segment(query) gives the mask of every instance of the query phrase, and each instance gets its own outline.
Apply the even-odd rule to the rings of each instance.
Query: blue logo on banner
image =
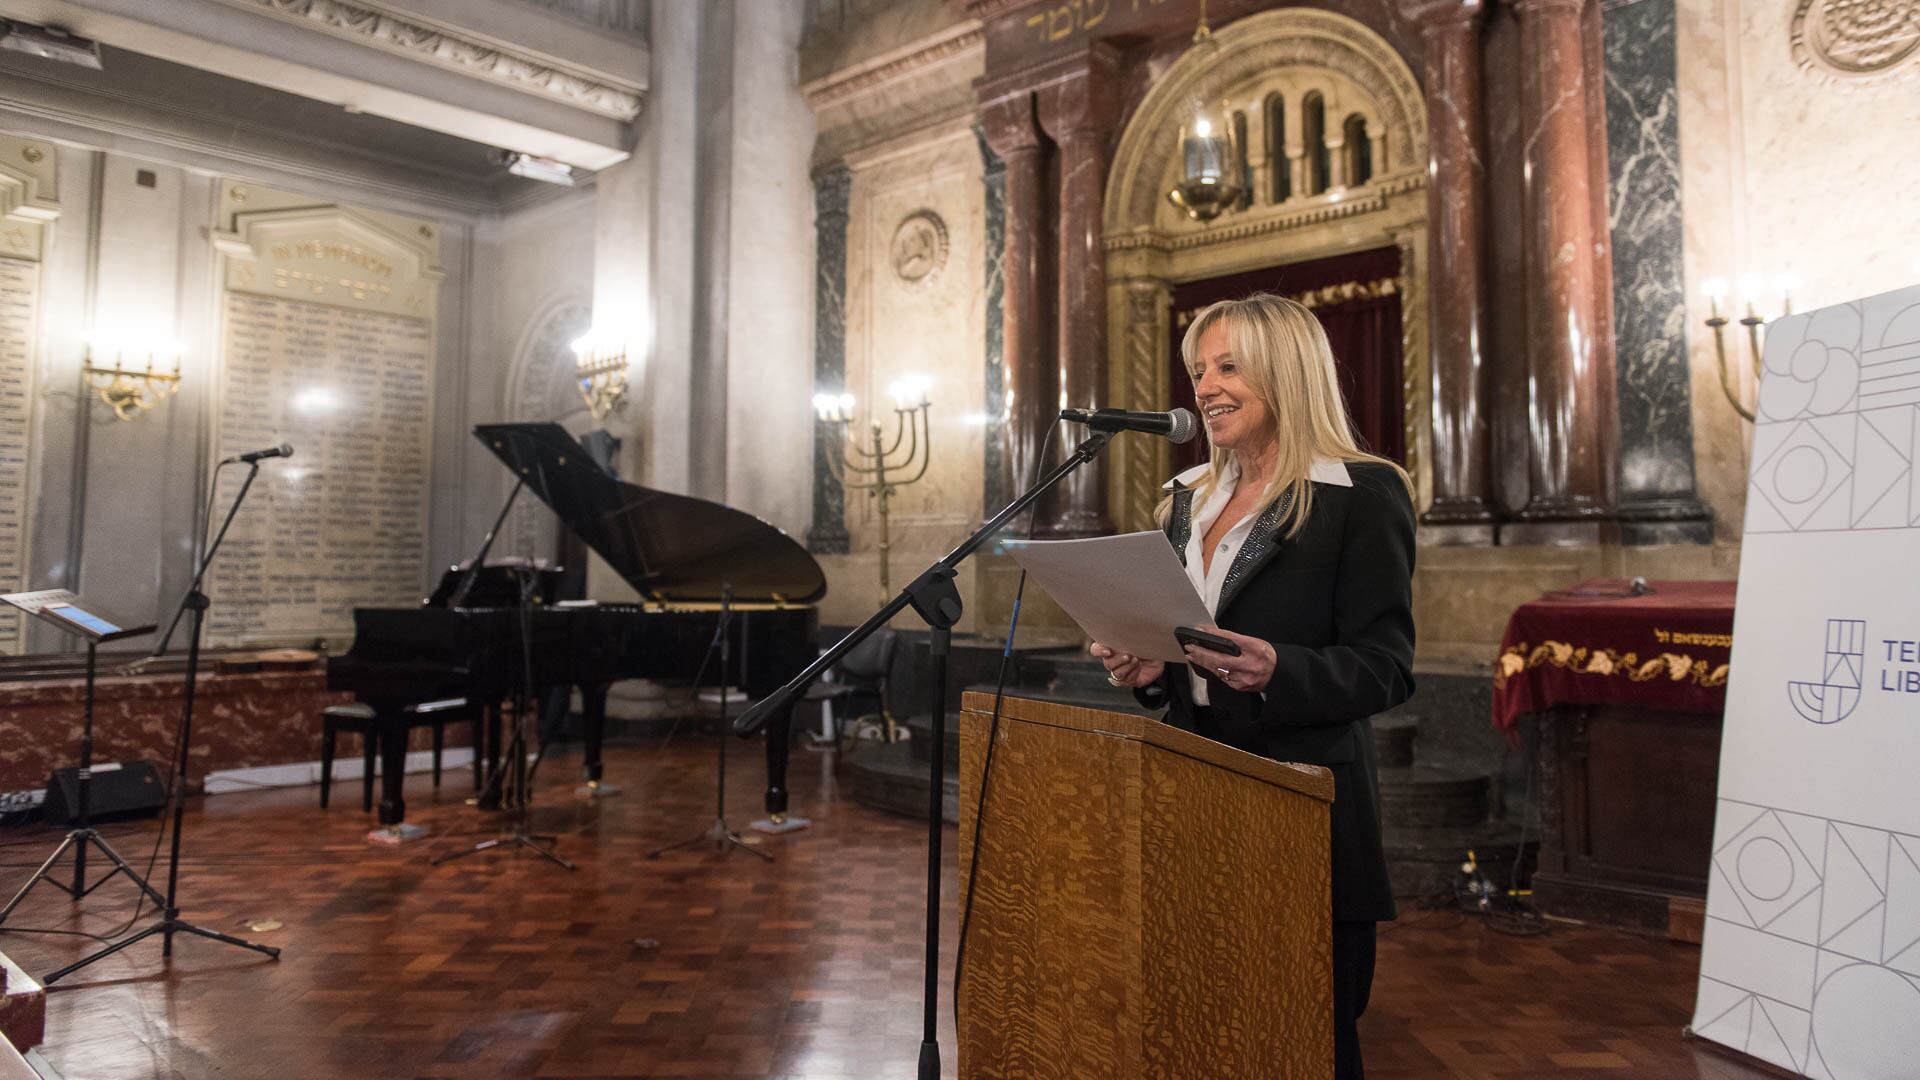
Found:
[[[1866,625],[1862,620],[1831,619],[1826,623],[1826,646],[1822,680],[1818,682],[1792,681],[1788,682],[1788,696],[1795,709],[1805,719],[1816,724],[1832,724],[1847,718],[1860,701],[1863,678]]]

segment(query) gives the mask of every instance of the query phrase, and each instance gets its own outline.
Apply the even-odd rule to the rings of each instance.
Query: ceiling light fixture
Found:
[[[560,161],[519,152],[502,151],[501,161],[512,175],[544,182],[570,186],[575,185],[576,179],[572,167]]]
[[[0,47],[29,54],[58,62],[75,64],[97,70],[102,68],[98,42],[77,36],[57,27],[41,26],[10,19],[0,19]]]

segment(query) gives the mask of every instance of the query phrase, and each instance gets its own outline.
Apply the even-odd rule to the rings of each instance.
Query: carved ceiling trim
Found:
[[[603,74],[574,69],[496,42],[419,20],[417,16],[396,12],[362,0],[224,0],[227,4],[261,12],[344,39],[487,80],[619,120],[630,121],[640,114],[644,101],[644,88],[607,79]]]
[[[1792,55],[1800,70],[1842,86],[1863,86],[1913,77],[1920,69],[1920,0],[1799,0],[1789,30]]]
[[[1192,100],[1217,100],[1284,67],[1325,68],[1358,86],[1378,107],[1393,143],[1388,148],[1388,161],[1413,165],[1426,161],[1426,121],[1424,99],[1412,70],[1386,40],[1353,19],[1330,12],[1305,8],[1282,8],[1241,19],[1214,33],[1218,54],[1210,58],[1189,50],[1154,85],[1129,123],[1116,150],[1105,211],[1107,234],[1114,235],[1152,225],[1164,197],[1162,178],[1175,153],[1182,109]]]
[[[978,21],[961,23],[930,37],[807,83],[801,90],[810,107],[818,111],[984,47],[984,30]]]

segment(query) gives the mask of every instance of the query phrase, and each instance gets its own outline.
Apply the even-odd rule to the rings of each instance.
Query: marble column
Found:
[[[1038,457],[1041,442],[1056,410],[1048,384],[1057,385],[1057,375],[1048,360],[1047,304],[1042,295],[1043,159],[1046,144],[1037,123],[1031,91],[1022,89],[984,101],[978,113],[983,137],[1002,165],[1004,245],[1000,267],[1003,292],[1001,376],[997,392],[1000,414],[990,416],[989,440],[998,435],[1000,476],[988,478],[987,488],[1016,493],[1025,489]]]
[[[1590,129],[1605,121],[1589,108],[1581,0],[1516,0],[1521,27],[1522,76],[1523,184],[1529,289],[1527,327],[1529,391],[1530,500],[1520,512],[1520,524],[1502,528],[1502,542],[1590,544],[1612,538],[1611,468],[1613,381],[1611,359],[1597,339],[1600,328],[1596,300],[1598,244],[1593,207],[1595,176],[1588,142]]]
[[[982,160],[985,253],[982,280],[985,307],[984,348],[985,385],[984,414],[990,417],[1005,416],[1004,299],[1005,295],[1003,267],[1006,237],[1006,166],[987,141],[983,128],[974,128]],[[1005,447],[1000,438],[984,438],[984,474],[982,520],[989,519],[1017,495],[1006,487]]]
[[[816,225],[816,307],[814,336],[815,392],[840,392],[845,386],[846,290],[846,265],[851,173],[846,166],[835,163],[814,174]],[[844,490],[830,463],[842,450],[838,428],[816,421],[814,431],[812,524],[808,533],[808,548],[815,553],[846,554],[851,546],[844,515]]]
[[[1612,259],[1612,285],[1621,445],[1619,520],[1623,544],[1711,543],[1713,516],[1696,494],[1689,367],[1684,328],[1683,225],[1680,191],[1674,0],[1626,0],[1603,10]]]
[[[1479,32],[1481,0],[1443,0],[1414,11],[1421,24],[1425,55],[1430,160],[1428,192],[1431,272],[1428,276],[1429,294],[1433,502],[1422,518],[1423,542],[1491,545],[1495,537],[1490,491],[1491,440],[1486,362],[1485,249],[1486,163]]]
[[[1059,147],[1056,306],[1058,408],[1093,408],[1107,404],[1107,331],[1105,257],[1101,241],[1107,142],[1113,121],[1115,53],[1098,46],[1077,61],[1070,71],[1044,85],[1036,97],[1041,126]],[[1102,535],[1113,531],[1107,505],[1107,467],[1101,458],[1069,475],[1041,519],[1040,535],[1057,538]],[[1052,460],[1062,460],[1086,433],[1063,424]]]

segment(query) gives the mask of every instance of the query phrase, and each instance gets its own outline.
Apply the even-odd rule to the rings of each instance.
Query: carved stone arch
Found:
[[[1175,286],[1243,271],[1301,262],[1368,247],[1396,247],[1400,254],[1402,401],[1407,463],[1426,504],[1431,433],[1428,423],[1426,105],[1413,71],[1387,41],[1354,19],[1308,8],[1280,8],[1245,17],[1215,32],[1215,56],[1183,55],[1148,92],[1117,142],[1103,209],[1109,320],[1108,400],[1131,409],[1167,409],[1171,299]],[[1326,100],[1329,143],[1338,144],[1348,115],[1365,115],[1375,160],[1367,184],[1308,196],[1296,175],[1289,199],[1278,204],[1261,197],[1208,223],[1191,222],[1169,207],[1165,194],[1175,179],[1180,122],[1194,101],[1227,102],[1255,118],[1274,89],[1282,94],[1286,126],[1284,154],[1303,149],[1302,110],[1306,95],[1318,89]],[[1149,527],[1171,459],[1167,448],[1145,440],[1111,447],[1109,504],[1120,529]],[[1270,183],[1268,175],[1252,161],[1258,183]]]
[[[504,419],[514,422],[556,421],[576,435],[595,426],[578,388],[571,342],[589,330],[592,318],[591,297],[568,290],[548,297],[527,321],[517,342],[502,403]],[[493,552],[498,555],[528,555],[551,558],[557,553],[557,519],[537,499],[523,496],[517,503]]]
[[[1330,12],[1304,8],[1282,8],[1249,16],[1216,31],[1217,56],[1184,54],[1146,95],[1117,146],[1105,208],[1107,236],[1152,227],[1165,192],[1161,182],[1174,157],[1182,112],[1192,100],[1217,100],[1278,67],[1318,67],[1345,76],[1374,100],[1394,141],[1388,148],[1389,160],[1409,164],[1425,161],[1426,129],[1424,100],[1412,70],[1386,40],[1355,20]]]

